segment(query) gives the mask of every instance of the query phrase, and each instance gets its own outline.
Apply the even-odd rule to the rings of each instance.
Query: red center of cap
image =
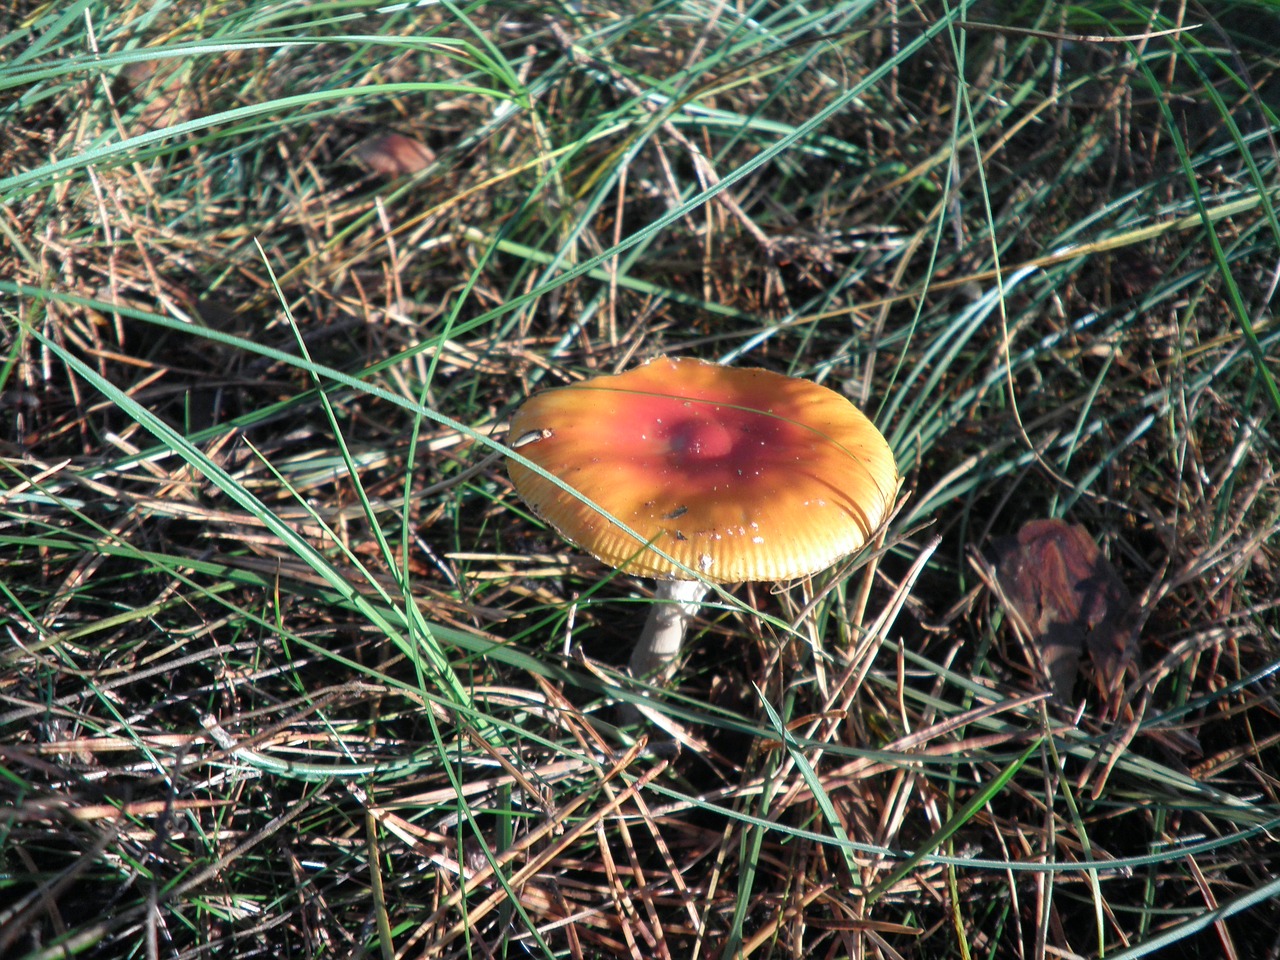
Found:
[[[730,431],[722,422],[697,418],[689,418],[672,425],[669,436],[672,452],[681,464],[723,458],[732,450],[734,441]]]
[[[653,395],[626,397],[625,413],[630,423],[618,455],[651,477],[665,477],[679,488],[690,490],[710,490],[759,478],[774,464],[798,460],[809,446],[804,435],[768,411],[696,397],[675,397]]]

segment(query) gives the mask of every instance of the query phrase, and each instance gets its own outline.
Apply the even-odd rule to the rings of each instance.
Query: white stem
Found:
[[[633,676],[640,678],[662,679],[661,674],[678,655],[688,623],[696,615],[709,588],[702,581],[688,580],[663,580],[658,582],[655,592],[657,602],[651,606],[648,617],[630,660],[630,669]]]

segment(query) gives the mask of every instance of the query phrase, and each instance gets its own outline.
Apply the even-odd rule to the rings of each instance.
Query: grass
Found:
[[[158,2],[143,6],[21,5],[0,45],[0,594],[0,953],[8,956],[1135,957],[1272,956],[1280,898],[1276,672],[1280,668],[1277,328],[1270,311],[1280,257],[1277,44],[1280,8],[1260,0],[1193,8],[1123,4],[470,4]],[[879,423],[898,456],[905,498],[881,545],[806,584],[730,587],[705,607],[674,683],[648,694],[621,671],[650,599],[648,585],[605,569],[547,529],[515,498],[503,469],[504,423],[524,396],[581,375],[618,371],[661,352],[771,368],[841,389]],[[1084,525],[1134,593],[1141,655],[1118,694],[1082,677],[1071,708],[1052,703],[978,571],[999,540],[1044,515]],[[371,143],[391,131],[419,140],[414,167],[392,177],[370,170]],[[642,703],[643,722],[623,724],[622,701]]]

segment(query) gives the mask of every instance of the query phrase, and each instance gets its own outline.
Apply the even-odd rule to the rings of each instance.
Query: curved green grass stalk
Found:
[[[257,518],[293,552],[302,559],[350,604],[390,637],[398,636],[399,630],[340,574],[315,548],[290,525],[283,522],[258,498],[248,491],[193,444],[133,398],[113,385],[85,363],[39,331],[28,327],[26,333],[39,341],[72,370],[153,435],[165,448],[173,451],[215,483],[228,497]],[[470,706],[470,694],[459,680],[439,646],[428,639],[425,650],[434,675],[458,706]]]

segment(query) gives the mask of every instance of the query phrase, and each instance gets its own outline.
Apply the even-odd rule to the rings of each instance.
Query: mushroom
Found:
[[[512,457],[507,469],[517,492],[541,518],[602,562],[631,574],[658,579],[657,598],[629,663],[634,676],[647,676],[666,668],[679,652],[684,632],[711,583],[788,580],[810,575],[864,546],[886,519],[900,484],[894,459],[885,438],[855,406],[838,393],[808,381],[760,369],[733,368],[689,358],[658,357],[624,374],[600,377],[535,394],[518,409],[511,423],[511,447],[565,484],[562,488]]]

